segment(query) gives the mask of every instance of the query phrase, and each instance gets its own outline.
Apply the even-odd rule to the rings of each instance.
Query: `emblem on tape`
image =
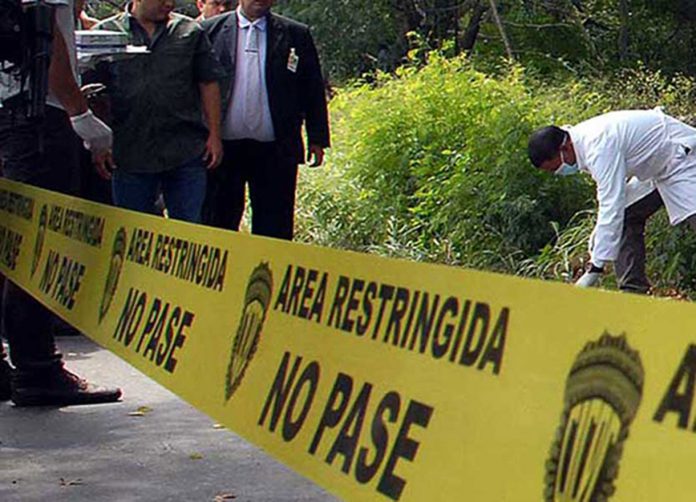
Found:
[[[546,469],[544,500],[548,502],[595,502],[608,500],[613,494],[623,448],[629,433],[629,429],[642,399],[644,372],[638,352],[630,348],[624,335],[614,337],[605,332],[598,341],[588,343],[575,359],[566,382],[562,420],[552,445]]]
[[[33,277],[38,267],[42,254],[48,220],[48,208],[45,203],[42,207],[39,218],[37,234],[33,252],[31,267],[31,277]]]
[[[99,311],[99,322],[101,322],[107,313],[111,305],[112,301],[117,289],[125,257],[127,242],[127,234],[125,228],[121,227],[117,232],[113,243],[109,269],[106,280]]]
[[[247,368],[254,356],[257,349],[266,316],[271,300],[273,285],[272,273],[267,263],[261,263],[253,271],[247,285],[243,310],[234,340],[227,372],[225,397],[228,401],[241,383]]]

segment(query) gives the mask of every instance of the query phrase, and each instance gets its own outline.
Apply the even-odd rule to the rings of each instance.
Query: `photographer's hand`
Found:
[[[113,135],[111,128],[96,116],[88,109],[85,113],[75,116],[70,117],[73,128],[78,136],[83,140],[85,148],[93,152],[100,152],[112,149]]]

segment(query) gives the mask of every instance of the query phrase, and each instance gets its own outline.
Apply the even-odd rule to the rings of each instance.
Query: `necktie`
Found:
[[[260,54],[259,49],[259,30],[253,23],[245,28],[248,29],[244,53],[246,81],[246,85],[244,101],[244,123],[249,131],[258,131],[262,123],[263,106],[262,93],[264,90],[262,87]]]

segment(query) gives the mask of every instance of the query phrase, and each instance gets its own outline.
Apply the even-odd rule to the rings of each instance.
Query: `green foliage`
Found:
[[[676,288],[683,293],[696,292],[696,234],[685,225],[676,228],[669,226],[665,210],[664,210],[650,222],[646,231],[648,254],[649,258],[648,267],[648,274],[656,288],[663,289],[669,289]]]
[[[654,71],[660,70],[668,74],[681,73],[696,74],[696,66],[691,57],[696,39],[696,19],[693,0],[592,0],[550,1],[506,0],[499,3],[511,43],[519,62],[530,68],[551,76],[563,66],[570,67],[582,74],[605,74],[617,69],[635,68],[642,65]],[[476,55],[484,58],[502,54],[503,49],[496,27],[489,22],[483,24]]]
[[[275,11],[310,25],[317,43],[324,71],[332,81],[355,77],[379,68],[386,69],[391,65],[394,53],[398,52],[397,46],[403,43],[399,38],[396,27],[395,12],[388,0],[279,0],[274,8]]]
[[[99,20],[105,19],[122,11],[123,7],[121,3],[111,0],[86,0],[84,9],[89,15]]]
[[[495,73],[484,74],[463,58],[446,59],[430,53],[428,64],[420,69],[406,65],[393,76],[380,74],[376,85],[358,84],[341,90],[331,104],[334,143],[327,167],[321,170],[304,169],[299,189],[298,239],[319,244],[395,256],[568,281],[578,274],[587,259],[587,241],[594,222],[594,187],[589,177],[558,178],[534,170],[525,155],[528,135],[540,125],[574,123],[609,110],[641,104],[666,104],[673,115],[689,112],[682,100],[692,92],[693,82],[683,77],[669,80],[643,69],[624,73],[609,81],[558,80],[554,86],[526,76],[519,66],[499,65]],[[683,289],[696,287],[696,237],[686,230],[672,229],[662,216],[649,224],[649,272],[660,287],[671,283]]]
[[[601,110],[602,101],[597,95],[584,91],[582,85],[568,85],[536,95],[518,67],[502,68],[497,79],[477,71],[463,57],[447,60],[431,53],[429,64],[420,70],[404,66],[393,78],[382,74],[378,86],[358,85],[341,92],[332,103],[335,144],[325,173],[307,172],[301,191],[301,237],[329,244],[339,233],[342,247],[499,270],[514,270],[518,263],[509,256],[534,256],[557,236],[557,228],[564,228],[579,210],[591,207],[592,190],[582,179],[555,179],[533,170],[526,157],[526,141],[532,129],[552,121],[569,121],[590,116]]]
[[[643,65],[639,65],[635,68],[622,70],[609,82],[603,85],[603,89],[613,109],[621,108],[628,109],[646,109],[661,106],[668,110],[674,116],[686,118],[688,122],[694,122],[690,118],[693,114],[693,105],[696,101],[696,89],[693,78],[680,74],[673,75],[668,77],[661,71],[651,71]]]
[[[696,45],[696,17],[693,0],[542,0],[497,0],[496,4],[515,58],[528,69],[551,78],[560,70],[569,69],[583,75],[606,74],[617,69],[644,67],[669,73],[696,74],[696,61],[691,56]],[[350,77],[359,77],[368,71],[391,69],[401,61],[409,46],[408,33],[417,32],[429,49],[441,50],[448,42],[453,52],[469,51],[476,60],[491,61],[505,54],[499,27],[494,23],[488,0],[402,0],[278,0],[274,9],[313,26],[325,68],[332,81],[341,82]]]

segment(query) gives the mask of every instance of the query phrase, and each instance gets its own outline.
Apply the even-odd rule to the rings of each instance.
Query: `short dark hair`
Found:
[[[528,156],[533,165],[538,168],[545,162],[554,158],[559,153],[560,148],[568,134],[567,132],[560,128],[555,126],[548,126],[537,130],[530,136],[528,144]]]

